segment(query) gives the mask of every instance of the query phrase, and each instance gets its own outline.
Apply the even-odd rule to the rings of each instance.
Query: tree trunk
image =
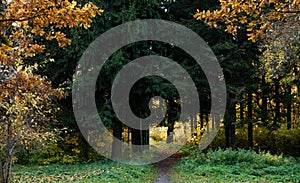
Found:
[[[280,87],[279,84],[279,79],[276,79],[275,82],[275,117],[273,125],[276,129],[277,127],[277,126],[280,120],[280,107],[279,92]]]
[[[170,126],[168,123],[167,135],[167,139],[166,143],[172,143],[174,139],[173,138],[174,128],[174,124],[170,124]]]
[[[179,105],[173,100],[175,99],[170,99],[169,102],[169,106],[171,110],[169,112],[168,116],[168,120],[167,127],[168,125],[167,136],[167,143],[172,143],[173,141],[173,137],[175,121],[177,120],[177,113],[179,109]]]
[[[243,122],[244,120],[244,107],[243,102],[241,102],[240,103],[240,121]],[[243,94],[241,94],[240,99],[242,101],[243,99]]]
[[[234,103],[230,112],[232,117],[231,118],[232,122],[231,123],[230,130],[230,134],[231,146],[234,150],[236,147],[235,148],[236,142],[236,134],[235,136],[236,130],[236,108]]]
[[[145,145],[144,147],[143,150],[149,149],[145,147],[148,147],[146,145],[150,145],[149,144],[149,130],[142,130],[142,145]]]
[[[235,138],[236,140],[235,134],[236,130],[235,126],[236,122],[236,102],[234,101],[235,97],[235,94],[229,94],[229,97],[227,101],[227,108],[225,120],[225,134],[226,144],[226,148],[230,147],[235,148]]]
[[[132,127],[131,131],[132,135],[132,144],[135,145],[141,145],[141,141],[140,134],[141,136],[140,130],[134,129]],[[141,151],[141,150],[137,148],[135,149],[133,150],[135,151]]]
[[[13,146],[11,142],[12,129],[11,122],[8,122],[8,128],[7,130],[8,132],[6,146],[6,153],[5,166],[4,181],[5,183],[9,183],[10,181],[10,173],[12,162],[12,146]]]
[[[262,123],[265,125],[263,126],[267,126],[267,120],[268,116],[267,111],[267,101],[268,93],[268,89],[267,85],[265,81],[265,77],[263,76],[262,75],[263,79],[262,77],[262,83],[261,87],[262,91],[262,100],[261,113],[261,117]]]
[[[291,86],[288,86],[287,93],[287,129],[290,130],[292,126],[292,111],[291,113],[292,109],[292,99],[291,90]]]
[[[230,117],[230,103],[228,98],[227,103],[227,109],[225,115],[224,123],[225,129],[225,147],[228,148],[231,146],[230,133],[231,124]]]
[[[229,148],[231,144],[230,143],[230,125],[228,120],[225,120],[225,144],[226,148]]]
[[[200,112],[200,128],[203,129],[204,125],[204,114],[202,109]]]
[[[209,112],[207,111],[206,110],[205,115],[206,126],[209,125]],[[208,131],[206,132],[209,132],[209,128],[205,129]]]
[[[120,159],[122,156],[122,143],[120,142],[122,140],[122,124],[121,122],[117,120],[117,122],[116,120],[113,126],[113,136],[115,137],[112,143],[112,152],[111,157],[114,159]],[[117,140],[121,140],[119,141]]]
[[[194,126],[193,116],[191,115],[190,117],[191,121],[190,126],[191,124],[191,136],[193,136],[195,131],[195,127],[193,127],[198,125],[196,123]]]
[[[2,163],[2,159],[0,155],[0,183],[5,183],[4,180],[4,172]]]
[[[4,179],[3,183],[9,183],[10,181],[11,166],[12,164],[12,158],[9,151],[11,150],[9,149],[7,149],[7,155],[8,153],[5,164],[5,168],[4,173],[5,171],[4,175]]]
[[[1,165],[0,172],[0,183],[9,183],[10,181],[10,177],[12,162],[12,157],[7,157],[4,163],[4,166],[1,159],[0,162],[0,167]]]
[[[250,90],[248,93],[248,97],[247,101],[248,105],[247,117],[248,123],[248,148],[251,149],[253,148],[253,119],[252,112],[253,108],[252,103],[252,93]]]
[[[136,147],[134,150],[134,151],[141,152],[144,150],[146,150],[145,146],[142,149],[142,145],[150,145],[149,144],[149,130],[143,130],[131,129],[132,135],[132,144],[134,145],[138,145],[141,147]]]

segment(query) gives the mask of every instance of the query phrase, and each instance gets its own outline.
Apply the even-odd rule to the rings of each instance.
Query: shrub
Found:
[[[254,150],[257,152],[261,151],[270,152],[271,154],[275,154],[279,155],[281,154],[293,156],[300,156],[300,129],[295,128],[290,130],[284,129],[282,128],[275,131],[270,131],[264,128],[255,127],[253,132],[254,134]],[[247,129],[236,129],[236,147],[241,148],[248,149]],[[215,149],[221,148],[225,149],[225,133],[223,127],[218,133],[218,134],[209,147]]]
[[[171,182],[242,182],[299,182],[300,178],[300,163],[298,159],[293,157],[285,157],[281,155],[271,155],[270,153],[260,152],[256,152],[252,150],[245,150],[243,149],[233,150],[229,148],[225,150],[220,149],[214,150],[210,149],[205,152],[197,151],[193,151],[190,156],[184,157],[176,166],[171,169]]]
[[[16,155],[16,163],[25,165],[26,164],[30,164],[47,165],[56,163],[67,164],[72,164],[90,162],[96,162],[104,158],[98,153],[83,140],[75,134],[71,135],[72,134],[68,134],[63,137],[65,138],[60,138],[60,140],[39,142],[32,145],[32,146],[25,148],[21,148]]]
[[[163,137],[160,135],[155,133],[151,133],[150,136],[150,138],[154,139],[153,140],[158,142],[163,140]]]

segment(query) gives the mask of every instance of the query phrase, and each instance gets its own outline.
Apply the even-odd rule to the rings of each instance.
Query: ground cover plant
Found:
[[[28,165],[24,166],[18,165],[13,167],[12,174],[12,182],[18,183],[31,182],[43,182],[60,183],[71,182],[82,183],[99,182],[103,183],[134,182],[153,182],[156,177],[154,175],[156,174],[153,166],[151,165],[138,166],[122,164],[106,160],[103,160],[96,163],[79,164],[73,165],[68,165],[56,164],[40,166],[34,165],[32,166]]]
[[[179,153],[186,155],[180,161],[167,172],[168,182],[173,183],[222,182],[295,182],[299,182],[300,178],[300,159],[294,157],[278,155],[273,155],[269,153],[263,152],[258,153],[254,151],[240,149],[236,150],[229,149],[225,150],[220,149],[216,150],[209,150],[205,152],[198,151],[194,148],[184,147]],[[18,165],[13,167],[12,176],[12,182],[75,182],[79,183],[92,182],[114,182],[118,183],[127,182],[155,182],[158,178],[160,174],[153,165],[135,166],[122,164],[106,160],[102,160],[96,163],[62,165],[64,164],[56,164],[40,166],[34,165]]]
[[[174,167],[170,170],[170,182],[178,183],[215,182],[299,182],[300,178],[300,164],[299,159],[292,157],[285,157],[281,155],[273,155],[263,152],[257,153],[253,151],[245,150],[240,149],[236,151],[230,149],[224,150],[219,149],[215,151],[210,150],[206,153],[196,151],[185,157]]]

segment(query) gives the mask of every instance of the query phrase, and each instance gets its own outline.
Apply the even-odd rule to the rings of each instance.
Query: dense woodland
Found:
[[[224,73],[227,90],[227,109],[219,133],[209,148],[252,149],[256,151],[268,151],[273,154],[300,156],[300,33],[300,13],[298,0],[276,1],[247,1],[243,3],[238,1],[198,0],[179,0],[173,1],[161,0],[109,0],[95,1],[77,0],[77,5],[68,1],[58,0],[56,4],[46,4],[53,1],[41,1],[37,8],[25,12],[18,11],[14,12],[7,3],[2,3],[0,22],[1,29],[0,68],[0,167],[0,180],[4,179],[6,166],[11,166],[10,161],[17,164],[25,164],[80,163],[97,161],[103,159],[85,140],[78,129],[72,108],[72,86],[76,66],[84,51],[93,40],[111,28],[126,22],[139,19],[163,19],[183,25],[195,32],[204,39],[216,55]],[[105,65],[105,71],[100,72],[96,89],[96,100],[100,116],[115,137],[133,144],[140,145],[150,144],[150,139],[155,141],[172,140],[162,138],[160,134],[155,134],[148,130],[143,131],[132,129],[122,124],[114,114],[110,100],[111,85],[118,71],[130,61],[145,55],[160,55],[174,60],[189,72],[198,90],[201,104],[199,114],[189,118],[198,122],[187,145],[198,145],[206,125],[210,119],[211,97],[208,83],[203,71],[189,55],[182,50],[162,42],[146,41],[132,44],[122,48],[112,55]],[[167,128],[166,135],[171,135],[180,116],[179,94],[169,81],[159,77],[142,79],[134,85],[130,97],[130,104],[134,113],[139,117],[143,118],[149,115],[148,102],[154,96],[162,96],[167,102],[167,114],[159,126]],[[243,6],[255,8],[246,11]],[[113,151],[112,156],[121,155]],[[44,11],[48,18],[43,18]],[[56,13],[61,14],[56,18]]]

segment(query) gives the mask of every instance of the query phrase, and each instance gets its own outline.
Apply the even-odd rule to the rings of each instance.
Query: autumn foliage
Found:
[[[198,20],[202,20],[206,22],[213,27],[217,27],[219,22],[225,23],[226,27],[225,31],[236,36],[239,26],[246,26],[248,39],[255,42],[260,38],[265,38],[265,34],[266,30],[270,30],[274,29],[274,22],[294,21],[299,23],[300,4],[300,0],[220,0],[220,5],[219,9],[211,11],[209,10],[205,10],[201,12],[199,10],[195,13],[194,18]]]
[[[64,97],[65,95],[62,89],[54,89],[46,77],[34,74],[34,71],[38,68],[38,64],[29,65],[25,62],[26,58],[34,57],[37,54],[43,53],[45,47],[43,44],[44,40],[56,40],[59,47],[65,47],[72,42],[60,29],[65,28],[76,28],[81,26],[87,29],[92,22],[92,18],[104,12],[92,3],[84,4],[79,4],[75,1],[61,0],[8,0],[1,3],[0,22],[0,36],[1,40],[0,53],[0,138],[0,152],[5,152],[3,157],[0,153],[0,182],[9,182],[10,178],[10,169],[15,147],[21,144],[25,144],[31,141],[46,138],[47,134],[43,133],[43,127],[46,127],[45,122],[50,119],[53,113],[56,109],[51,104],[51,97]]]

